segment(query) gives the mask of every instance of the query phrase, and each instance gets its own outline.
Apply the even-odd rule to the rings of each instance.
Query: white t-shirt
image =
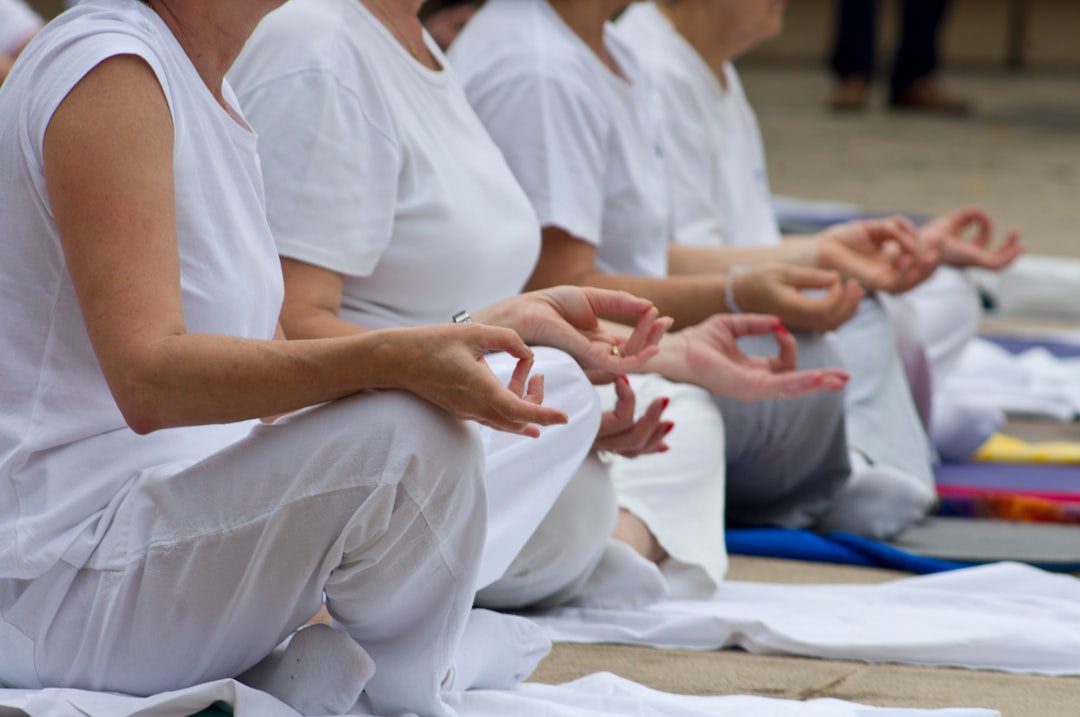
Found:
[[[670,233],[668,205],[657,141],[648,112],[648,91],[628,47],[619,40],[611,26],[606,30],[606,45],[627,79],[620,77],[607,68],[544,0],[489,0],[456,40],[449,55],[473,105],[533,203],[542,225],[557,227],[597,247],[597,266],[605,272],[665,277]]]
[[[42,154],[45,131],[58,105],[91,69],[116,54],[144,58],[162,85],[174,122],[177,232],[183,306],[188,332],[272,339],[283,295],[280,268],[266,221],[254,134],[234,120],[215,100],[169,29],[153,11],[137,0],[87,0],[49,25],[33,42],[0,93],[0,283],[0,377],[0,577],[37,577],[61,559],[77,567],[85,562],[107,526],[116,507],[139,474],[156,467],[191,464],[246,435],[251,423],[163,430],[142,437],[127,428],[96,360],[70,279],[46,192]]]
[[[43,20],[22,0],[0,0],[0,53],[10,55],[14,54],[21,49],[25,42],[29,38],[43,26]]]
[[[654,112],[659,124],[674,217],[675,242],[694,245],[774,245],[782,238],[772,206],[764,149],[757,119],[747,99],[734,65],[725,65],[726,90],[700,56],[652,2],[636,3],[619,20],[618,27],[625,40],[634,47],[643,71],[649,78]]]
[[[533,271],[539,252],[540,229],[533,209],[448,68],[437,72],[417,62],[359,0],[294,0],[265,18],[230,75],[246,113],[259,133],[270,220],[280,254],[343,274],[342,318],[370,328],[443,323],[461,309],[478,308],[519,293]],[[445,60],[429,39],[435,58]]]

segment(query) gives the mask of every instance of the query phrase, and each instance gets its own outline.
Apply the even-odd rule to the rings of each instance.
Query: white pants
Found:
[[[882,300],[893,322],[899,351],[917,404],[925,421],[929,424],[931,399],[934,390],[944,385],[949,374],[957,364],[964,349],[977,335],[982,316],[982,309],[974,285],[964,272],[943,266],[929,280],[901,297],[883,296]]]
[[[577,596],[601,559],[615,525],[617,509],[614,487],[608,466],[594,456],[584,462],[502,578],[478,592],[476,604],[481,607],[504,610],[516,610],[559,606]]]
[[[588,456],[597,435],[601,415],[600,400],[595,389],[576,362],[560,350],[535,348],[534,372],[545,375],[545,405],[565,411],[569,418],[568,424],[544,428],[538,440],[481,428],[487,461],[484,480],[487,488],[489,524],[478,584],[482,590],[478,604],[493,608],[522,608],[572,592],[581,581],[584,572],[598,560],[613,527],[614,503],[612,481],[606,469]],[[486,360],[504,385],[510,380],[515,361],[505,354],[494,354]]]
[[[676,424],[666,441],[671,451],[632,459],[614,457],[612,467],[619,505],[641,520],[672,559],[705,573],[682,590],[673,585],[673,593],[682,597],[702,597],[713,592],[724,578],[728,564],[724,531],[726,458],[724,419],[709,392],[697,386],[675,383],[657,375],[635,375],[630,377],[640,412],[656,399],[666,397],[672,400],[663,418]],[[615,406],[615,393],[611,387],[601,387],[606,408]],[[694,594],[694,584],[703,582],[701,594]]]
[[[475,431],[418,399],[397,392],[357,396],[296,414],[274,425],[257,427],[246,439],[179,472],[147,472],[128,495],[88,565],[78,568],[62,563],[34,581],[0,580],[0,680],[18,687],[62,686],[147,695],[234,676],[253,666],[320,609],[324,592],[330,612],[374,659],[378,670],[366,688],[373,705],[384,714],[448,715],[439,691],[472,602],[485,526],[482,449]]]
[[[932,467],[934,456],[922,419],[914,401],[912,389],[905,377],[904,366],[897,349],[897,337],[889,314],[877,298],[869,297],[862,302],[856,316],[837,331],[832,338],[845,366],[852,377],[847,387],[845,403],[848,445],[859,450],[875,463],[898,469],[930,485],[934,482]]]

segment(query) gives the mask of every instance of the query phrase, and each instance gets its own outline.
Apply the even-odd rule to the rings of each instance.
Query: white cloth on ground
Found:
[[[935,710],[871,707],[830,699],[813,700],[805,702],[741,696],[703,697],[668,694],[647,688],[611,674],[599,673],[562,685],[525,684],[512,691],[479,691],[449,694],[447,700],[461,717],[624,717],[628,715],[662,715],[666,717],[871,717],[1002,717],[996,710],[959,708]],[[21,709],[35,717],[84,717],[88,714],[112,717],[186,717],[217,702],[229,704],[235,717],[298,717],[296,712],[271,697],[233,681],[220,681],[173,693],[144,698],[69,690],[38,692],[0,690],[0,714],[14,710],[12,717],[22,717]],[[353,714],[365,714],[359,708]]]
[[[23,0],[0,0],[0,54],[12,55],[16,53],[30,37],[44,25],[42,18]]]
[[[104,379],[86,329],[47,198],[42,155],[45,131],[58,105],[90,70],[109,57],[124,54],[145,59],[160,83],[174,120],[176,201],[180,286],[187,331],[267,340],[273,338],[282,299],[281,269],[266,221],[254,134],[226,112],[212,96],[171,31],[154,11],[138,0],[87,0],[45,28],[22,58],[0,93],[0,144],[8,155],[0,164],[0,247],[0,306],[0,344],[6,347],[0,396],[0,576],[33,578],[62,560],[77,567],[83,564],[107,528],[111,517],[140,472],[173,462],[198,460],[245,436],[251,424],[177,428],[140,436],[128,428]],[[223,96],[235,107],[235,98],[226,84]]]
[[[258,131],[271,227],[281,255],[336,271],[343,279],[340,318],[368,328],[445,324],[457,310],[487,306],[522,291],[539,253],[540,228],[530,203],[472,109],[446,60],[428,37],[428,46],[445,68],[437,72],[419,63],[363,4],[352,0],[304,0],[285,5],[262,21],[230,74],[249,119]],[[517,555],[582,466],[595,438],[600,419],[598,398],[590,382],[572,358],[554,349],[537,348],[534,371],[545,375],[545,404],[566,411],[570,423],[545,429],[538,440],[482,428],[487,458],[489,525],[478,587],[490,587],[519,556],[513,578],[488,591],[494,607],[521,607],[525,595],[541,599],[572,589],[581,579],[578,557],[594,563],[606,544],[606,534],[595,536],[613,508],[602,499],[573,506],[564,499],[550,517],[560,528],[546,531],[547,543],[533,540],[528,557]],[[502,352],[486,359],[500,381],[508,384],[516,362]],[[564,543],[587,537],[576,554]]]
[[[1062,421],[1070,421],[1080,414],[1080,358],[1058,358],[1043,348],[1034,348],[1016,355],[989,341],[977,338],[965,350],[958,365],[943,387],[945,395],[954,395],[987,407],[999,409],[1013,415],[1039,416]]]
[[[1051,574],[1018,564],[999,564],[904,580],[877,585],[790,585],[726,582],[709,601],[672,601],[637,610],[564,608],[530,616],[547,627],[555,642],[612,643],[699,650],[739,647],[754,653],[799,655],[824,658],[970,668],[1051,675],[1080,675],[1080,578]]]

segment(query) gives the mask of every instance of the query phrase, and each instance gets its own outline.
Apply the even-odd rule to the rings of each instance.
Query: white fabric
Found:
[[[1020,564],[1000,564],[876,585],[787,585],[726,582],[709,601],[673,601],[640,610],[558,609],[536,617],[556,642],[615,643],[678,649],[710,650],[736,646],[754,653],[799,655],[823,658],[996,670],[1051,675],[1080,675],[1080,579],[1050,574]]]
[[[415,396],[386,392],[360,395],[287,416],[271,426],[259,425],[247,438],[182,471],[160,470],[143,476],[128,495],[88,566],[78,569],[61,563],[34,581],[0,580],[0,681],[26,688],[53,685],[148,695],[235,676],[252,667],[316,613],[325,598],[330,613],[375,661],[376,672],[365,688],[373,703],[386,712],[449,715],[439,693],[471,604],[485,528],[481,446],[475,432]],[[13,650],[4,626],[25,636],[31,644]]]
[[[618,21],[619,34],[632,46],[649,81],[653,111],[657,121],[672,205],[675,242],[703,246],[725,245],[774,245],[782,239],[773,209],[763,142],[756,117],[733,65],[727,63],[724,68],[726,87],[722,86],[706,63],[652,2],[634,3]]]
[[[257,30],[231,74],[251,122],[260,132],[260,153],[267,186],[270,219],[280,253],[343,274],[342,318],[370,328],[446,323],[461,308],[480,308],[520,292],[532,271],[539,251],[540,229],[531,205],[468,103],[451,69],[435,72],[417,62],[363,4],[353,0],[294,0],[268,16]],[[488,587],[502,576],[585,460],[599,426],[599,402],[591,384],[571,357],[552,349],[538,348],[533,371],[545,375],[546,404],[566,411],[570,423],[546,429],[537,441],[484,428],[490,523],[478,587]],[[497,593],[515,607],[523,605],[506,591],[512,583],[526,594],[546,598],[578,580],[581,565],[548,542],[527,560],[531,573],[503,583]],[[592,527],[605,524],[607,505],[590,501],[573,513],[554,516],[562,527],[548,537],[569,541],[581,523]],[[503,385],[509,382],[516,363],[504,353],[487,358]],[[605,534],[577,546],[588,562],[604,548]],[[559,580],[557,557],[563,557],[563,585],[551,585]],[[437,59],[444,59],[432,42],[428,42]]]
[[[640,412],[660,397],[672,399],[664,418],[676,425],[665,441],[671,448],[670,452],[631,459],[613,457],[612,467],[620,504],[644,522],[673,561],[683,564],[685,569],[668,571],[673,595],[680,597],[703,597],[709,595],[724,579],[728,565],[724,528],[726,447],[724,421],[709,392],[696,386],[670,382],[657,374],[630,376]],[[605,410],[613,409],[615,402],[614,388],[605,386],[602,393]]]
[[[513,691],[478,691],[448,695],[448,700],[460,717],[618,717],[656,715],[667,717],[883,717],[1001,717],[997,711],[981,709],[953,709],[931,710],[869,707],[832,699],[824,699],[801,702],[742,696],[702,697],[666,694],[647,688],[611,674],[600,673],[560,686],[526,684]],[[143,699],[124,696],[68,690],[39,693],[0,690],[0,715],[4,709],[24,710],[33,717],[84,717],[88,714],[111,717],[185,717],[218,701],[232,705],[234,717],[298,717],[297,713],[269,696],[232,681],[221,681],[174,693]]]
[[[610,529],[598,536],[590,534],[608,521],[609,503],[599,497],[612,488],[606,470],[597,476],[591,465],[583,465],[596,437],[600,420],[600,404],[596,391],[572,358],[552,348],[536,347],[534,370],[545,375],[545,404],[564,410],[570,419],[566,425],[545,427],[537,440],[480,427],[486,458],[485,478],[489,509],[489,525],[477,587],[486,588],[504,575],[576,477],[598,486],[586,494],[595,499],[581,505],[565,505],[554,519],[562,528],[547,533],[548,539],[527,561],[530,565],[528,582],[534,590],[539,584],[557,583],[561,551],[574,548],[589,561],[601,552]],[[504,353],[486,358],[494,373],[504,385],[509,383],[516,362]],[[582,568],[571,554],[565,556],[564,588],[579,578]],[[581,545],[572,545],[573,537],[582,539]],[[534,594],[531,588],[521,594]]]
[[[12,55],[19,51],[27,40],[45,24],[41,17],[23,0],[0,0],[0,54]]]
[[[942,389],[945,395],[964,399],[974,404],[1003,410],[1008,414],[1045,417],[1065,422],[1080,414],[1080,358],[1058,358],[1043,348],[1034,348],[1015,356],[999,346],[980,338],[970,343],[962,355],[959,364]]]
[[[624,77],[611,72],[573,32],[545,0],[491,0],[477,13],[454,43],[450,55],[471,102],[534,205],[542,226],[555,226],[597,247],[597,265],[604,272],[665,277],[667,270],[667,247],[670,231],[666,192],[656,139],[647,110],[647,86],[628,47],[608,27],[604,41]]]
[[[267,189],[270,222],[281,254],[344,274],[342,317],[370,328],[441,323],[460,310],[484,306],[520,292],[532,272],[539,252],[539,227],[529,202],[470,106],[452,70],[433,71],[417,62],[364,5],[356,0],[294,0],[264,19],[230,74],[249,119],[260,134],[260,152]],[[427,42],[436,59],[444,59],[433,41]]]
[[[84,563],[137,476],[164,464],[195,461],[246,435],[249,424],[173,429],[139,437],[126,426],[98,366],[65,265],[44,182],[42,148],[45,130],[57,106],[89,70],[110,56],[126,54],[142,57],[156,73],[172,111],[176,135],[177,232],[183,305],[188,331],[265,339],[273,338],[282,295],[280,268],[265,216],[254,136],[217,104],[168,28],[152,10],[138,0],[87,0],[46,28],[23,56],[0,95],[0,213],[5,227],[0,238],[0,344],[5,345],[0,418],[0,576],[30,578],[41,574],[62,559],[75,567]]]

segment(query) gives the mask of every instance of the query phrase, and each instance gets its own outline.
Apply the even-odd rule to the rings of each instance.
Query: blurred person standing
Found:
[[[902,0],[900,37],[890,79],[889,105],[894,109],[961,115],[970,114],[971,106],[967,100],[944,91],[934,76],[940,65],[938,45],[941,27],[952,0]],[[839,81],[829,102],[833,109],[843,111],[859,111],[866,107],[875,70],[877,54],[877,31],[880,0],[839,0],[836,40],[830,65]]]

